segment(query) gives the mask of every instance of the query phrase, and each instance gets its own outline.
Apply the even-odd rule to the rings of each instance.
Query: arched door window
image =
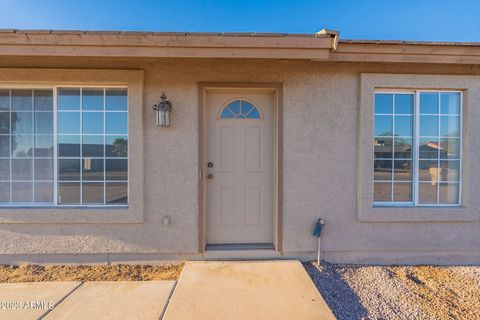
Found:
[[[259,119],[261,118],[259,110],[251,103],[245,100],[238,99],[230,103],[224,107],[220,114],[220,119]]]

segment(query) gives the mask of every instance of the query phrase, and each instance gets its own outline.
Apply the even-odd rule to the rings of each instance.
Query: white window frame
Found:
[[[413,117],[412,156],[412,201],[408,202],[395,202],[373,201],[373,206],[376,207],[461,207],[462,201],[462,185],[463,147],[463,91],[459,90],[449,90],[431,89],[427,90],[423,89],[413,90],[397,89],[374,89],[374,98],[376,94],[413,94],[414,101],[413,106]],[[419,108],[420,104],[420,94],[424,92],[443,93],[460,93],[460,115],[459,138],[460,142],[459,151],[459,181],[454,181],[459,184],[458,195],[458,203],[454,204],[425,204],[419,203],[419,154],[418,150],[419,144],[419,130],[420,112]],[[437,203],[438,201],[439,193],[437,189]],[[438,117],[443,114],[437,113]],[[376,116],[377,114],[373,111]]]
[[[0,89],[5,90],[44,90],[48,89],[52,90],[53,108],[53,184],[53,203],[4,203],[0,202],[0,208],[87,208],[128,208],[130,200],[130,180],[127,176],[127,204],[111,205],[113,204],[59,204],[58,201],[58,140],[58,134],[57,130],[58,126],[57,120],[58,112],[58,90],[64,88],[76,88],[80,89],[81,107],[82,105],[82,88],[104,89],[104,106],[105,104],[105,89],[127,89],[127,137],[129,137],[128,122],[129,124],[129,87],[124,85],[87,85],[83,84],[51,85],[1,84]],[[80,184],[80,199],[82,199],[82,184]],[[105,200],[106,187],[104,179],[104,198]],[[130,153],[128,150],[127,155],[127,160],[129,163]],[[82,121],[82,110],[80,107],[80,121]],[[10,200],[12,197],[12,191],[10,187]],[[106,120],[104,116],[104,129]],[[82,155],[80,152],[80,159],[82,159]],[[83,132],[78,135],[83,136]],[[82,181],[82,175],[79,180]],[[126,182],[122,180],[117,182]],[[79,164],[82,165],[82,160]],[[80,148],[82,147],[80,143]],[[10,153],[11,151],[9,146]]]

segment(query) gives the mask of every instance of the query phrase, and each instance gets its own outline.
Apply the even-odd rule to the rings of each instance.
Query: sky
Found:
[[[0,0],[0,28],[27,29],[100,30],[210,32],[267,32],[290,33],[314,33],[324,28],[338,30],[342,39],[418,40],[423,41],[459,41],[476,42],[480,41],[480,0],[382,0],[342,0],[317,1],[305,0],[270,0],[226,0],[222,1],[188,0],[129,0]]]

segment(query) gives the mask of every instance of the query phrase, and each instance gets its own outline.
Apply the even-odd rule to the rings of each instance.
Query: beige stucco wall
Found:
[[[358,141],[361,73],[462,74],[480,74],[480,68],[467,66],[359,64],[285,61],[223,60],[147,60],[68,58],[15,58],[1,57],[0,68],[96,68],[144,70],[143,134],[144,138],[144,202],[143,223],[0,224],[0,256],[15,260],[14,256],[37,254],[52,258],[52,254],[103,254],[111,253],[123,257],[129,254],[145,253],[155,257],[170,257],[174,254],[186,254],[198,258],[198,198],[197,179],[198,81],[227,82],[284,82],[284,137],[283,248],[285,255],[309,255],[316,249],[316,240],[309,234],[316,217],[323,217],[327,224],[322,239],[322,249],[327,260],[353,262],[416,262],[465,263],[480,262],[479,221],[447,222],[360,222],[357,213]],[[163,91],[174,104],[173,127],[164,129],[156,127],[151,107]],[[478,159],[480,146],[469,146],[468,159]],[[172,225],[167,227],[161,224],[164,215],[171,216]],[[479,176],[480,172],[471,172],[473,177]],[[470,123],[473,128],[480,124]]]

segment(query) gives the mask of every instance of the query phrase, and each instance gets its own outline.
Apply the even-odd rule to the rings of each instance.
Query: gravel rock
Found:
[[[480,319],[480,267],[476,266],[380,266],[336,265],[324,263],[318,268],[314,262],[305,264],[305,268],[334,314],[339,320],[350,319]]]

